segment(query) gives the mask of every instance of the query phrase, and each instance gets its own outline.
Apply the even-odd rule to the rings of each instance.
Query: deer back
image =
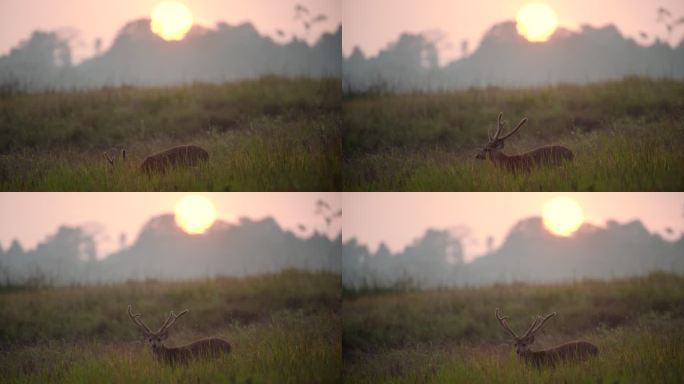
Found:
[[[557,165],[566,160],[572,160],[574,157],[573,152],[562,146],[546,146],[518,155],[513,155],[507,156],[500,152],[496,153],[496,155],[491,157],[493,162],[498,166],[512,172],[521,171],[530,171],[533,167],[547,165]]]
[[[185,145],[183,146],[174,147],[149,156],[143,161],[140,167],[142,170],[148,173],[155,172],[165,172],[169,167],[184,166],[193,166],[198,164],[199,162],[207,160],[209,156],[208,152],[202,148],[194,145]]]
[[[205,339],[201,339],[181,347],[189,351],[194,356],[213,356],[222,353],[226,353],[231,351],[231,345],[227,341],[217,338],[209,338]]]
[[[546,164],[553,165],[558,164],[566,160],[572,160],[574,157],[572,151],[565,147],[561,146],[547,146],[536,149],[525,154],[526,155],[533,159],[534,163],[539,165]]]

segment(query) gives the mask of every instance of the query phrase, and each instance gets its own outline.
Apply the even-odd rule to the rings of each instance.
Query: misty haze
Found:
[[[183,40],[176,42],[167,42],[151,31],[149,18],[132,21],[123,26],[108,49],[78,64],[73,64],[70,41],[57,32],[37,31],[0,59],[0,83],[4,92],[64,90],[125,85],[143,85],[147,86],[174,85],[198,82],[220,83],[237,80],[252,79],[267,75],[316,78],[341,77],[341,27],[334,33],[323,33],[313,46],[296,38],[286,43],[275,42],[272,38],[260,35],[252,24],[231,25],[220,22],[214,29],[195,25]]]
[[[684,186],[684,136],[681,123],[684,94],[684,9],[680,5],[658,6],[639,2],[612,4],[589,5],[590,1],[517,4],[484,0],[486,4],[429,0],[426,4],[404,3],[397,5],[381,0],[368,7],[370,14],[352,21],[352,33],[347,26],[344,45],[348,51],[343,59],[345,191],[680,191]],[[379,23],[377,35],[372,32],[385,7],[396,6],[397,18],[412,26],[401,29],[397,20]],[[458,37],[473,32],[475,27],[485,29],[475,42]],[[362,2],[351,0],[352,14],[362,15]],[[561,21],[573,19],[581,25],[569,29]],[[363,50],[377,47],[382,41],[385,45],[369,54]],[[623,35],[622,28],[630,30],[633,37]],[[598,8],[587,14],[585,7]],[[587,23],[600,18],[601,24]],[[415,32],[420,25],[425,32]]]
[[[600,81],[617,80],[627,76],[680,79],[684,79],[684,40],[673,47],[661,40],[645,45],[623,36],[615,25],[597,27],[586,24],[579,32],[560,28],[544,43],[529,42],[517,32],[515,21],[504,21],[491,26],[472,52],[465,57],[440,65],[440,49],[438,43],[421,34],[404,33],[375,56],[364,55],[363,51],[356,48],[350,56],[345,57],[343,67],[343,83],[346,92],[388,92],[441,91],[474,87],[498,86],[503,87],[526,87],[568,83],[583,84]]]
[[[431,229],[401,252],[393,253],[383,243],[374,253],[354,239],[345,241],[342,249],[343,273],[343,284],[350,289],[371,289],[375,287],[434,288],[439,287],[485,285],[496,283],[525,282],[532,283],[553,283],[591,279],[611,279],[633,276],[641,276],[660,271],[680,274],[684,272],[684,233],[675,241],[668,241],[656,234],[650,233],[639,220],[625,223],[609,221],[604,228],[585,223],[572,237],[557,237],[543,227],[541,217],[531,217],[520,221],[509,231],[500,247],[493,249],[469,263],[464,262],[463,244],[461,239],[447,230]]]
[[[0,153],[0,190],[21,191],[303,191],[329,191],[341,189],[340,119],[341,105],[342,27],[330,0],[313,1],[304,5],[294,2],[269,4],[279,13],[261,15],[267,1],[229,4],[204,1],[187,4],[173,0],[145,6],[136,2],[125,3],[111,13],[128,18],[118,29],[111,42],[97,38],[93,52],[76,60],[74,51],[83,52],[77,28],[39,28],[12,46],[8,53],[0,57]],[[94,5],[72,0],[70,14],[50,3],[39,5],[44,13],[52,9],[60,16],[48,23],[73,21],[87,29],[81,33],[92,35],[103,30],[83,14]],[[213,18],[228,13],[243,20],[232,24],[219,20],[210,28],[193,18],[193,12],[211,13]],[[14,3],[12,8],[27,13],[25,24],[49,22],[31,10],[29,3]],[[141,10],[151,16],[138,17]]]
[[[14,284],[61,285],[69,283],[100,283],[133,280],[156,279],[168,280],[195,279],[223,276],[238,277],[261,274],[277,273],[287,269],[340,273],[340,238],[332,239],[318,232],[306,237],[301,237],[283,229],[271,218],[256,221],[248,218],[242,218],[235,224],[218,221],[203,235],[190,235],[178,227],[172,215],[163,215],[150,219],[130,246],[108,255],[101,260],[96,258],[97,240],[83,228],[62,226],[34,249],[25,250],[17,240],[13,241],[6,250],[0,249],[0,269],[4,283],[10,285]]]
[[[446,383],[459,382],[506,383],[591,382],[607,377],[626,382],[677,382],[683,370],[682,359],[684,284],[684,194],[678,193],[508,193],[377,193],[345,194],[345,224],[342,249],[344,377],[351,382],[417,382]],[[465,251],[483,241],[483,252]],[[423,232],[411,241],[420,228]]]

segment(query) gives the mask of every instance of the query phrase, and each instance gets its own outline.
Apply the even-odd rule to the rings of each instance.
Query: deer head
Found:
[[[508,318],[501,315],[499,308],[497,308],[494,314],[501,325],[514,339],[514,345],[516,348],[516,353],[520,355],[521,354],[527,352],[534,341],[534,334],[542,328],[546,321],[552,317],[557,315],[557,313],[553,312],[543,317],[538,315],[528,329],[522,336],[518,336],[509,326],[507,322]]]
[[[110,165],[113,167],[116,160],[119,156],[119,154],[115,153],[113,153],[110,157],[110,153],[113,151],[111,150],[103,152],[103,155]],[[126,151],[125,149],[121,149],[120,156],[124,162],[126,159]]]
[[[145,337],[152,347],[153,349],[162,348],[163,341],[168,338],[168,330],[175,322],[179,318],[189,311],[188,308],[177,315],[176,316],[172,310],[168,318],[157,332],[153,332],[140,320],[141,314],[136,314],[132,313],[131,304],[128,307],[128,315],[135,324],[141,328]]]
[[[487,159],[487,154],[491,152],[498,152],[504,148],[504,140],[516,133],[528,120],[525,116],[519,123],[511,132],[507,134],[503,137],[500,137],[502,131],[504,126],[505,122],[502,121],[502,113],[499,113],[497,121],[497,129],[494,135],[492,137],[491,132],[488,131],[488,135],[489,139],[488,143],[480,150],[476,156],[476,159],[482,160]]]

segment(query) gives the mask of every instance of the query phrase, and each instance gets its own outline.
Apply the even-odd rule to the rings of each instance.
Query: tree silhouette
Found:
[[[326,14],[320,13],[315,16],[311,16],[312,12],[306,7],[301,4],[296,4],[294,8],[294,20],[300,21],[301,24],[304,30],[304,35],[305,39],[308,38],[310,30],[317,24],[324,22],[329,19]]]

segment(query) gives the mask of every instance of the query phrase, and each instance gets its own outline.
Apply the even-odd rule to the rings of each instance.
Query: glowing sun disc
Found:
[[[518,11],[516,19],[517,25],[516,25],[518,33],[523,36],[529,41],[534,42],[542,42],[547,40],[554,32],[558,25],[558,19],[554,10],[548,5],[541,3],[527,3]]]
[[[216,212],[213,203],[206,197],[198,195],[189,195],[181,199],[175,206],[175,221],[177,225],[189,234],[202,234],[213,225],[216,219]]]
[[[158,35],[167,41],[180,40],[184,38],[193,25],[193,17],[189,9],[181,1],[163,1],[154,8],[151,14],[151,20],[150,27],[153,33]]]
[[[543,207],[542,214],[544,226],[552,233],[556,235],[565,237],[569,236],[577,230],[582,224],[584,220],[584,215],[582,209],[577,202],[567,197],[556,197],[546,202]]]

